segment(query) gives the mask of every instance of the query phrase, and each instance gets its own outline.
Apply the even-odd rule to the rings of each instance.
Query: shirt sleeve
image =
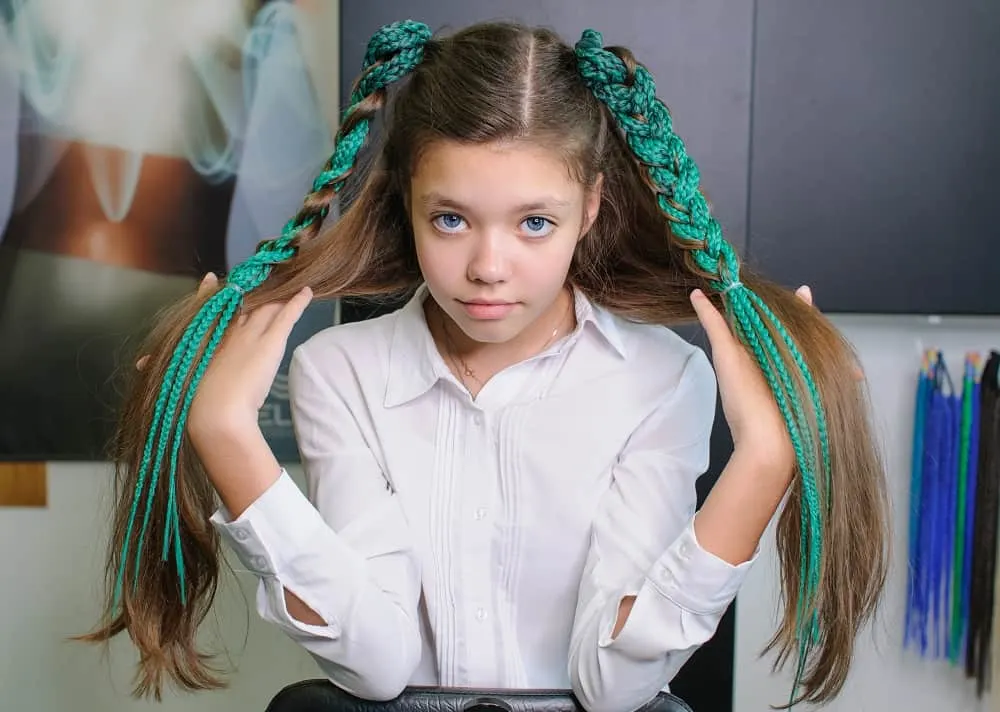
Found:
[[[344,397],[331,385],[335,382],[348,389],[354,380],[342,355],[324,353],[324,375],[319,374],[300,345],[293,354],[289,372],[290,401],[296,437],[309,484],[311,503],[286,472],[235,521],[221,508],[211,519],[243,565],[258,576],[257,611],[309,651],[332,682],[357,697],[377,700],[394,698],[406,686],[419,662],[421,648],[418,612],[420,573],[403,512]],[[310,625],[294,619],[286,609],[284,589],[294,593],[327,623],[323,626]]]
[[[636,709],[663,690],[694,651],[712,636],[757,554],[751,560],[735,567],[701,548],[693,529],[697,497],[694,483],[708,467],[710,435],[715,414],[716,388],[714,373],[703,351],[697,350],[689,357],[676,388],[632,435],[613,469],[613,484],[596,519],[580,589],[569,656],[569,674],[577,697],[589,712],[618,712]],[[617,637],[611,638],[622,598],[636,596],[630,616]]]

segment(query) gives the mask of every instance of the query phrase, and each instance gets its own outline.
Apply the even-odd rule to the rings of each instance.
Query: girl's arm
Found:
[[[690,299],[711,344],[727,423],[733,436],[734,452],[700,512],[694,517],[695,480],[708,464],[709,439],[715,412],[715,380],[707,360],[699,351],[689,359],[676,389],[632,437],[615,470],[612,496],[596,526],[580,597],[570,659],[570,674],[579,698],[589,710],[635,709],[665,687],[692,653],[713,635],[720,619],[734,597],[756,555],[759,539],[778,509],[794,476],[796,457],[782,416],[761,372],[729,329],[727,321],[697,289]],[[813,303],[810,290],[805,286],[795,292],[807,305]],[[682,502],[691,512],[679,511]]]
[[[613,485],[595,522],[592,541],[580,589],[569,660],[573,688],[584,707],[593,712],[616,712],[639,707],[665,688],[694,651],[711,637],[742,583],[754,557],[759,536],[782,496],[763,495],[745,485],[755,477],[734,457],[713,491],[712,499],[695,517],[696,481],[708,466],[710,437],[715,415],[715,376],[704,353],[694,350],[682,367],[675,387],[633,434],[613,470]]]
[[[733,565],[739,565],[752,559],[760,539],[788,489],[789,479],[767,471],[738,451],[731,457],[694,521],[694,536],[704,550]],[[624,627],[635,601],[635,596],[627,596],[622,600],[613,634],[615,638]]]
[[[296,437],[315,507],[277,462],[258,427],[204,429],[197,437],[196,447],[224,506],[211,518],[244,566],[260,578],[256,607],[263,618],[275,623],[313,655],[330,680],[348,692],[364,699],[391,699],[403,691],[419,661],[421,648],[418,613],[420,573],[400,505],[334,383],[347,388],[352,379],[346,363],[324,353],[324,375],[313,366],[307,344],[295,350],[288,375]]]

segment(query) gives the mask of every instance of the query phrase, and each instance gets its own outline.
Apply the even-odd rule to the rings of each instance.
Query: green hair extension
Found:
[[[731,245],[723,239],[721,227],[712,215],[699,188],[699,171],[680,138],[673,132],[671,113],[657,97],[653,78],[646,68],[638,65],[632,74],[619,56],[604,47],[601,33],[587,29],[575,46],[579,72],[595,96],[607,106],[637,159],[645,166],[658,191],[658,204],[671,221],[674,235],[698,247],[691,254],[698,269],[713,277],[711,286],[721,293],[737,335],[754,355],[775,398],[790,435],[803,485],[801,536],[802,564],[798,599],[795,604],[799,655],[792,698],[804,673],[806,658],[820,635],[816,605],[821,563],[823,518],[816,479],[822,475],[829,493],[831,484],[829,447],[824,410],[813,378],[791,336],[759,296],[739,281],[739,258]],[[814,414],[821,462],[817,462],[815,443],[806,412]],[[794,387],[798,380],[805,385],[810,402],[801,404]],[[772,333],[777,334],[791,356],[792,363],[784,362]]]
[[[182,604],[186,604],[185,572],[176,495],[176,469],[189,409],[200,381],[227,328],[240,307],[244,296],[264,283],[275,265],[291,259],[296,253],[295,239],[301,230],[326,217],[328,207],[317,211],[305,209],[286,223],[279,237],[262,243],[253,256],[232,269],[223,288],[209,298],[185,330],[168,364],[155,406],[141,461],[120,559],[114,594],[114,608],[120,604],[130,546],[144,492],[145,502],[140,528],[135,545],[133,587],[137,586],[143,547],[164,461],[167,465],[166,527],[161,557],[165,562],[172,551],[178,577]],[[366,119],[351,121],[352,114],[365,98],[407,75],[423,60],[424,47],[432,36],[429,27],[422,23],[407,21],[383,26],[371,39],[368,45],[361,75],[345,112],[333,155],[313,183],[312,192],[329,189],[339,192],[368,134],[370,121]]]

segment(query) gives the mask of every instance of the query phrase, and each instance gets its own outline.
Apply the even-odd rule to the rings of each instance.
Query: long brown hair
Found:
[[[778,401],[802,404],[789,427],[803,454],[777,529],[785,616],[767,649],[777,651],[776,667],[794,656],[803,699],[818,703],[835,697],[845,681],[858,632],[874,613],[886,577],[888,512],[883,469],[873,437],[866,394],[851,347],[821,314],[788,291],[751,274],[717,232],[698,189],[696,170],[669,126],[669,115],[655,97],[648,73],[624,48],[602,48],[597,34],[589,33],[573,48],[549,31],[504,22],[482,24],[436,39],[416,23],[398,23],[375,35],[338,135],[338,151],[282,237],[262,245],[252,269],[238,266],[214,295],[187,298],[164,314],[141,349],[152,358],[129,384],[116,439],[117,501],[107,567],[108,600],[101,626],[86,639],[102,642],[126,630],[141,653],[134,694],[159,696],[166,676],[193,690],[224,684],[196,644],[196,632],[214,600],[220,565],[219,539],[207,520],[215,507],[215,493],[185,437],[176,458],[176,475],[170,480],[167,463],[157,464],[148,537],[142,556],[135,558],[134,496],[147,479],[149,440],[159,401],[190,323],[214,308],[199,334],[206,335],[209,323],[225,325],[236,302],[248,309],[289,298],[308,285],[318,298],[405,297],[421,282],[405,200],[412,169],[426,146],[440,140],[467,142],[532,141],[560,151],[578,179],[587,186],[603,175],[602,205],[595,223],[578,248],[567,279],[596,303],[629,320],[672,326],[696,319],[688,295],[698,287],[729,313],[735,327],[744,318],[762,324],[756,332],[739,331],[771,380]],[[367,134],[369,121],[387,107],[384,139],[367,171],[355,173],[356,154]],[[354,197],[332,224],[320,225],[345,183]],[[162,556],[173,536],[174,558],[184,563],[183,580]],[[405,80],[389,102],[390,83]],[[802,605],[802,590],[811,591],[808,604]],[[814,570],[805,566],[821,551]]]

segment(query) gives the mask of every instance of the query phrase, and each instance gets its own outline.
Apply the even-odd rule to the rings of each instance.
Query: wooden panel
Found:
[[[38,463],[0,463],[0,507],[45,507],[47,503],[47,467],[45,462]]]

